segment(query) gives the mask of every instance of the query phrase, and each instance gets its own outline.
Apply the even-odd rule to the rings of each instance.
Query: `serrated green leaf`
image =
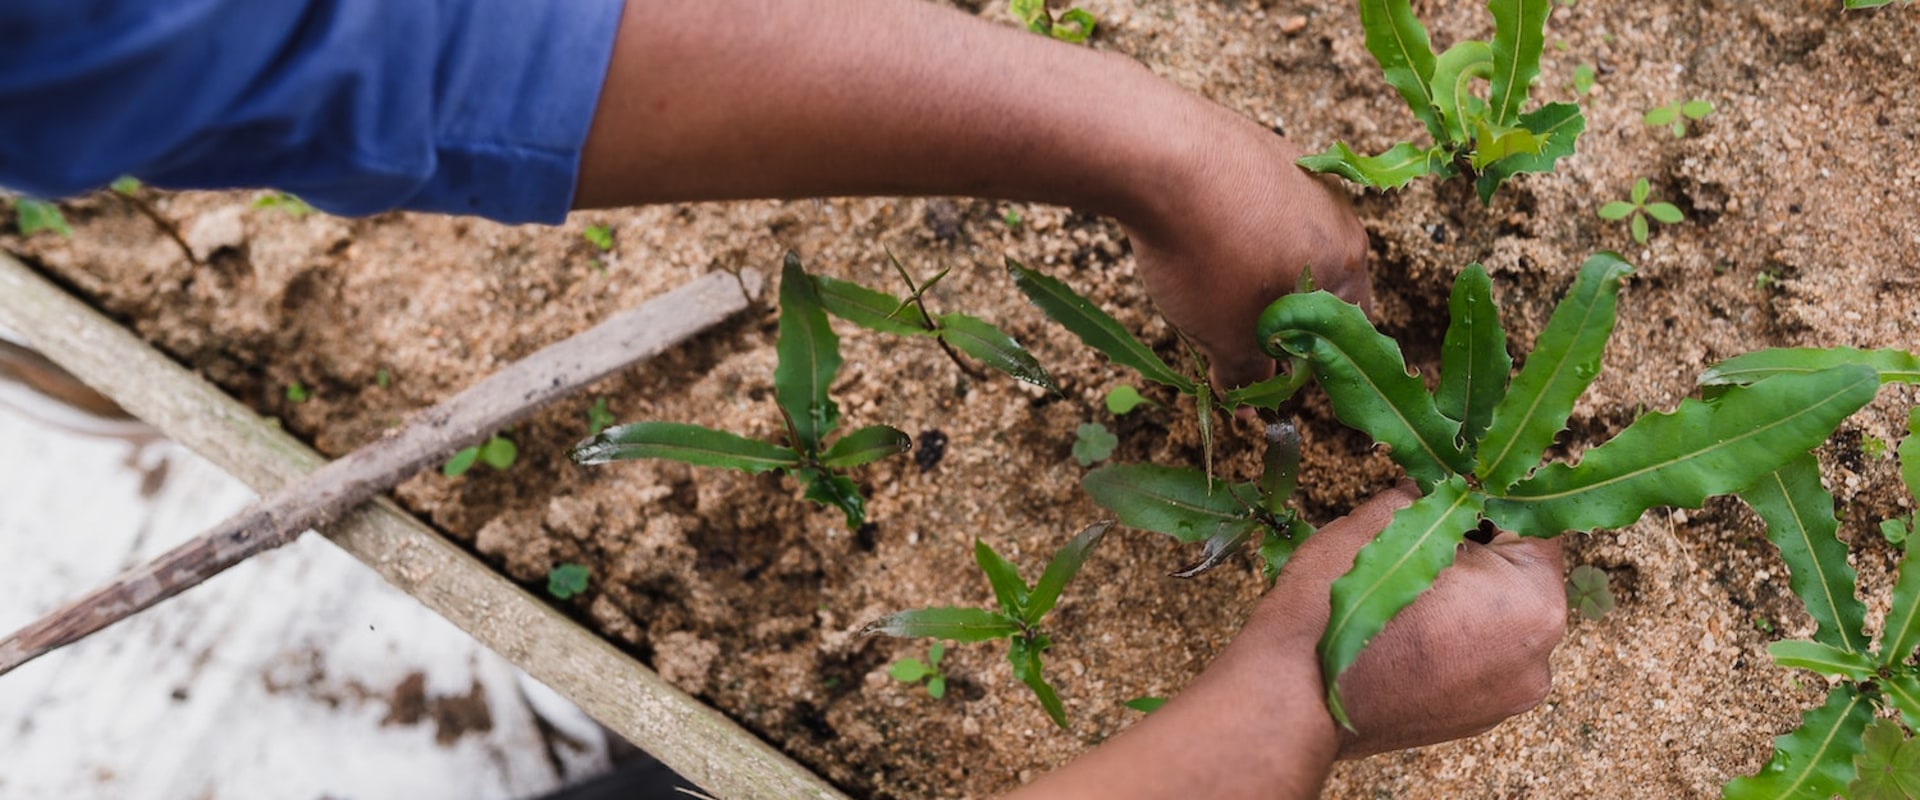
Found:
[[[1024,620],[1028,625],[1036,625],[1054,607],[1065,587],[1078,572],[1091,552],[1112,526],[1112,521],[1102,521],[1086,527],[1055,554],[1036,583],[1025,607]]]
[[[847,528],[855,531],[865,523],[864,497],[860,493],[857,485],[848,477],[834,472],[809,469],[797,470],[797,475],[805,487],[803,497],[824,506],[836,507],[844,513]]]
[[[1852,685],[1842,684],[1830,691],[1826,705],[1803,713],[1801,725],[1789,734],[1776,738],[1774,755],[1756,776],[1739,778],[1722,787],[1725,800],[1786,800],[1790,798],[1828,798],[1842,790],[1855,774],[1852,758],[1859,752],[1862,733],[1872,717],[1872,705]]]
[[[1824,675],[1836,676],[1856,681],[1866,681],[1875,675],[1876,667],[1871,658],[1864,653],[1847,651],[1824,643],[1807,641],[1786,640],[1772,643],[1768,648],[1768,653],[1775,663],[1784,668],[1809,670]]]
[[[1475,171],[1482,170],[1496,162],[1510,157],[1538,155],[1547,143],[1545,138],[1521,127],[1493,128],[1482,119],[1476,125],[1474,137],[1474,151],[1468,161]]]
[[[1460,426],[1440,413],[1419,378],[1409,375],[1398,343],[1374,329],[1359,308],[1323,291],[1283,296],[1265,309],[1256,328],[1264,352],[1276,358],[1291,355],[1307,358],[1319,383],[1331,398],[1338,419],[1391,447],[1391,455],[1423,489],[1443,480],[1448,474],[1468,471],[1469,463],[1454,442]]]
[[[1441,121],[1449,142],[1465,142],[1473,129],[1469,121],[1485,114],[1484,104],[1475,97],[1471,91],[1473,80],[1489,80],[1493,74],[1493,53],[1486,42],[1475,40],[1459,41],[1438,57],[1431,87],[1434,103],[1440,113]]]
[[[931,638],[964,642],[976,642],[1011,637],[1021,632],[1020,624],[1012,617],[982,609],[958,607],[936,607],[897,612],[869,625],[862,630],[862,635],[885,635],[900,638]]]
[[[16,224],[22,236],[30,236],[43,231],[50,231],[62,236],[71,238],[72,230],[57,205],[48,202],[24,198],[14,201]]]
[[[821,456],[821,463],[828,467],[843,468],[859,466],[911,450],[912,440],[910,436],[889,426],[875,425],[859,429],[837,440]]]
[[[1677,224],[1684,221],[1684,215],[1678,207],[1670,203],[1662,202],[1655,202],[1645,206],[1646,213],[1654,219],[1664,224]]]
[[[1484,169],[1476,180],[1476,192],[1484,204],[1490,204],[1492,196],[1499,186],[1517,174],[1552,171],[1556,162],[1575,153],[1579,136],[1585,131],[1586,122],[1577,105],[1570,103],[1551,103],[1519,117],[1520,126],[1546,139],[1538,154],[1518,154],[1492,163]]]
[[[1436,60],[1426,29],[1414,14],[1408,0],[1360,0],[1359,8],[1367,48],[1382,68],[1384,80],[1401,95],[1414,115],[1422,121],[1436,141],[1444,140],[1444,131],[1435,112],[1430,85],[1435,72]]]
[[[1899,568],[1899,575],[1893,590],[1891,606],[1887,614],[1881,637],[1879,656],[1880,663],[1890,665],[1905,663],[1913,654],[1915,645],[1920,643],[1920,562],[1920,558],[1915,555],[1920,548],[1910,546],[1903,554]]]
[[[1597,215],[1604,220],[1611,221],[1617,221],[1625,219],[1636,211],[1638,207],[1631,203],[1623,201],[1612,201],[1603,205]]]
[[[959,351],[984,363],[988,366],[1013,378],[1045,389],[1059,395],[1059,389],[1055,381],[1031,353],[1012,337],[987,322],[965,314],[952,313],[939,315],[938,320],[940,338]]]
[[[1143,404],[1152,404],[1152,402],[1140,394],[1138,390],[1128,385],[1117,385],[1108,392],[1105,399],[1105,404],[1110,413],[1119,416],[1127,414]]]
[[[831,329],[812,281],[807,276],[797,255],[789,251],[785,257],[780,292],[780,312],[776,349],[778,362],[774,374],[776,402],[791,419],[797,439],[794,448],[805,453],[818,453],[824,439],[837,425],[839,409],[829,396],[829,389],[841,362],[837,337]]]
[[[1046,712],[1056,725],[1064,729],[1068,724],[1063,705],[1053,687],[1043,678],[1042,671],[1041,654],[1049,644],[1044,636],[1030,642],[1023,638],[1016,638],[1011,641],[1008,655],[1015,677],[1027,685],[1041,703]]]
[[[1221,400],[1223,406],[1229,409],[1248,407],[1271,410],[1276,409],[1306,385],[1312,374],[1309,366],[1302,358],[1289,359],[1288,368],[1263,381],[1229,390],[1222,395]]]
[[[1441,377],[1435,400],[1439,412],[1462,423],[1458,439],[1463,451],[1470,455],[1475,451],[1497,405],[1506,392],[1512,363],[1497,307],[1492,299],[1490,278],[1482,265],[1473,262],[1455,280],[1450,301],[1450,324],[1443,341]]]
[[[1862,734],[1862,748],[1854,760],[1857,776],[1847,788],[1847,800],[1910,800],[1920,789],[1920,746],[1913,745],[1897,723],[1887,720],[1875,720]]]
[[[790,448],[689,424],[670,422],[642,422],[612,427],[576,445],[568,455],[574,462],[582,464],[600,464],[612,461],[657,458],[702,466],[729,468],[756,474],[776,469],[796,467],[800,462],[800,455]]]
[[[1519,116],[1528,96],[1530,85],[1539,73],[1538,67],[1545,41],[1544,27],[1551,8],[1551,0],[1489,0],[1488,7],[1494,18],[1495,32],[1491,45],[1494,63],[1489,102],[1489,116],[1496,125],[1507,125]]]
[[[1269,513],[1278,514],[1286,512],[1286,503],[1296,490],[1302,455],[1302,439],[1296,427],[1290,421],[1267,425],[1264,434],[1266,448],[1263,454],[1263,469],[1257,485],[1260,494],[1259,505]]]
[[[1205,541],[1225,524],[1250,523],[1250,513],[1232,494],[1232,487],[1212,486],[1205,475],[1196,470],[1147,464],[1106,466],[1089,472],[1082,482],[1083,487],[1098,505],[1114,513],[1123,525],[1166,534],[1186,543]]]
[[[1706,497],[1740,491],[1824,441],[1841,421],[1871,400],[1879,381],[1867,367],[1847,366],[1805,376],[1783,375],[1745,387],[1730,389],[1714,403],[1688,399],[1672,414],[1646,414],[1608,442],[1587,452],[1577,466],[1552,464],[1487,503],[1487,516],[1506,530],[1533,536],[1554,536],[1564,531],[1625,526],[1653,506],[1700,507]]]
[[[931,644],[929,651],[929,657],[928,662],[930,666],[937,668],[943,659],[945,652],[945,647],[944,643],[937,640]]]
[[[1623,280],[1633,269],[1615,253],[1595,254],[1583,265],[1567,294],[1561,299],[1527,360],[1494,410],[1477,455],[1478,466],[1474,471],[1491,494],[1499,495],[1538,465],[1546,448],[1564,426],[1576,400],[1598,375],[1605,345],[1615,325],[1617,296]]]
[[[1740,498],[1753,508],[1766,524],[1767,535],[1788,567],[1790,588],[1801,600],[1817,624],[1816,641],[1854,652],[1868,652],[1868,641],[1863,631],[1865,608],[1855,595],[1856,574],[1847,561],[1847,547],[1838,540],[1833,498],[1822,486],[1818,462],[1811,453],[1804,453],[1740,492]]]
[[[901,300],[886,293],[864,287],[856,283],[823,276],[810,276],[821,305],[828,313],[864,328],[882,333],[912,336],[932,335],[934,327],[918,306],[910,303],[903,304]]]
[[[1017,568],[994,550],[982,540],[975,539],[975,560],[986,576],[998,602],[1006,616],[1021,618],[1028,603],[1029,588],[1019,574]]]
[[[1782,374],[1806,374],[1849,364],[1859,364],[1874,368],[1883,382],[1920,384],[1920,358],[1911,353],[1896,349],[1863,350],[1847,347],[1827,348],[1773,348],[1747,353],[1714,365],[1701,373],[1697,383],[1704,386],[1743,385]]]
[[[1455,558],[1457,548],[1477,521],[1484,496],[1469,489],[1464,479],[1457,475],[1435,485],[1429,494],[1397,512],[1387,526],[1356,555],[1352,569],[1332,583],[1329,621],[1318,648],[1328,689],[1328,709],[1341,725],[1352,728],[1338,694],[1338,676],[1352,664],[1369,641],[1397,614],[1416,599]]]
[[[1298,159],[1296,164],[1311,171],[1336,174],[1361,185],[1389,191],[1401,188],[1415,178],[1432,172],[1432,156],[1429,151],[1408,143],[1400,143],[1379,156],[1361,156],[1344,143],[1336,141],[1327,151]]]
[[[1879,685],[1886,693],[1888,698],[1899,713],[1904,722],[1911,728],[1920,728],[1920,678],[1910,674],[1896,672],[1882,680]]]
[[[888,670],[889,676],[898,681],[910,683],[918,683],[932,672],[928,665],[917,658],[908,657],[894,663]]]
[[[1016,286],[1050,318],[1066,327],[1085,343],[1118,364],[1134,369],[1147,379],[1173,387],[1184,393],[1193,394],[1198,390],[1193,381],[1175,371],[1109,315],[1059,281],[1030,269],[1009,258],[1006,263]]]

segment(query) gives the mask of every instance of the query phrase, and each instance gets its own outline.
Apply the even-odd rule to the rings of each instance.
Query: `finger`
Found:
[[[1559,536],[1549,538],[1523,537],[1508,531],[1499,531],[1490,542],[1483,546],[1502,558],[1519,567],[1560,573],[1563,569],[1564,558],[1562,540]]]

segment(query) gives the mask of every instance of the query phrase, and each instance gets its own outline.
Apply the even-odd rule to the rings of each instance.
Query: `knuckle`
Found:
[[[1527,712],[1538,706],[1548,698],[1552,688],[1552,680],[1551,671],[1543,665],[1539,668],[1524,671],[1513,683],[1513,702],[1507,715],[1511,716]]]

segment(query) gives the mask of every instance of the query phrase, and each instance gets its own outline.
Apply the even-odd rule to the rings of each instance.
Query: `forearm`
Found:
[[[1122,59],[972,18],[925,0],[629,0],[602,99],[585,148],[576,206],[595,207],[674,201],[862,195],[967,195],[1056,203],[1108,214],[1139,227],[1166,216],[1157,206],[1175,202],[1196,165],[1210,163],[1206,151],[1258,128]]]

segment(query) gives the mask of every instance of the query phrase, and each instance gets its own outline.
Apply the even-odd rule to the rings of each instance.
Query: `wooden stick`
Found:
[[[449,399],[419,413],[403,428],[313,472],[307,480],[272,494],[210,530],[0,641],[0,675],[55,649],[70,644],[198,584],[256,554],[291,543],[301,532],[326,524],[413,475],[527,417],[549,403],[633,363],[647,359],[748,307],[744,281],[717,272],[703,277],[515,363]]]

